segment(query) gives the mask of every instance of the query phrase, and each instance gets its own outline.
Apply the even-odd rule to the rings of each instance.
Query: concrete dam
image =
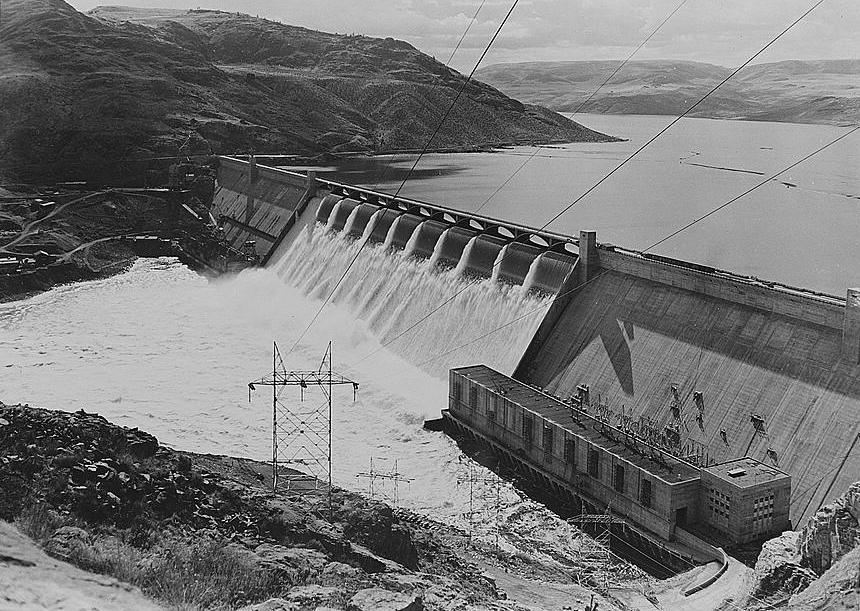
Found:
[[[442,312],[407,336],[406,344],[419,342],[421,334],[444,338],[441,354],[484,329],[488,332],[520,316],[524,321],[500,333],[494,345],[467,348],[439,362],[434,376],[451,368],[485,364],[543,397],[580,407],[614,429],[659,432],[660,443],[672,442],[683,462],[704,469],[746,457],[791,476],[789,519],[796,526],[860,476],[860,290],[847,290],[847,299],[741,276],[721,270],[599,243],[594,231],[568,236],[325,180],[233,158],[221,158],[212,213],[232,247],[254,248],[264,263],[284,274],[297,274],[323,298],[335,283],[320,270],[330,262],[336,278],[366,241],[361,263],[351,274],[359,278],[336,292],[362,318],[378,320],[381,335],[393,337],[410,326],[400,315],[409,307],[413,318],[439,293],[455,282],[473,282],[482,298],[460,304],[463,311],[475,310],[460,322]],[[403,347],[417,363],[426,344]],[[301,265],[298,256],[316,256],[317,266]],[[392,303],[408,289],[411,304]],[[480,372],[489,381],[496,374]]]

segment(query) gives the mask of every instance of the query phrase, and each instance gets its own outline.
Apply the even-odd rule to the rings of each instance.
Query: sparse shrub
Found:
[[[159,548],[140,569],[134,582],[150,595],[172,606],[184,608],[205,609],[220,605],[227,605],[233,607],[279,595],[289,588],[291,584],[237,551],[218,542],[205,540],[186,545],[174,543]]]
[[[20,513],[15,520],[16,527],[23,533],[38,543],[42,544],[49,539],[56,529],[66,524],[66,521],[53,511],[47,505],[40,503],[35,503],[25,507]]]
[[[279,542],[283,542],[289,530],[288,526],[280,515],[276,514],[271,514],[268,516],[264,517],[259,521],[258,526],[260,536],[269,537]]]
[[[139,579],[141,573],[139,568],[143,561],[143,557],[140,551],[112,536],[98,536],[88,544],[76,545],[70,549],[70,554],[67,560],[82,569],[88,571],[112,576],[120,580],[140,586]]]
[[[136,458],[128,452],[118,452],[115,458],[118,465],[118,470],[130,474],[135,473],[136,469]]]
[[[145,593],[173,608],[206,610],[216,608],[234,608],[281,595],[294,585],[307,582],[310,572],[293,572],[277,571],[260,566],[251,553],[244,553],[221,542],[207,539],[190,542],[172,541],[168,543],[157,543],[147,550],[138,549],[128,541],[109,534],[98,534],[69,547],[63,559],[84,570],[109,575],[138,587]],[[38,542],[43,544],[49,540],[56,529],[67,522],[43,505],[33,505],[24,510],[16,523],[20,530]]]

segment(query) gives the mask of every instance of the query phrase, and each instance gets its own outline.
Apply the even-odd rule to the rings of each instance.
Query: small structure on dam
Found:
[[[659,544],[673,542],[696,551],[695,532],[725,545],[742,544],[779,533],[789,527],[790,476],[749,456],[706,468],[690,463],[666,448],[653,444],[631,426],[622,429],[606,421],[595,409],[585,391],[565,402],[483,365],[453,369],[450,373],[448,410],[442,414],[453,427],[483,441],[522,470],[527,469],[557,493],[575,497],[585,513],[601,513],[608,507],[642,535]]]

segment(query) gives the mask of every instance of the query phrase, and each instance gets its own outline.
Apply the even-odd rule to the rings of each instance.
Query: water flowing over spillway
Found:
[[[364,322],[376,338],[396,353],[436,377],[445,377],[450,367],[481,363],[511,374],[538,325],[548,303],[547,298],[527,292],[526,288],[461,274],[461,269],[437,267],[432,260],[408,256],[409,246],[403,252],[387,248],[385,243],[362,245],[362,240],[346,237],[347,231],[333,232],[320,224],[306,227],[289,249],[272,267],[285,283],[296,287],[311,298],[321,300],[327,297],[357,254],[357,260],[332,296],[332,302]],[[421,321],[436,308],[440,310]]]
[[[137,426],[156,435],[161,442],[180,449],[265,459],[271,456],[271,404],[265,393],[257,393],[249,403],[246,383],[271,371],[271,340],[286,346],[293,342],[320,304],[318,298],[342,271],[333,266],[321,270],[318,262],[333,255],[342,263],[342,238],[317,231],[291,251],[306,255],[308,259],[283,259],[274,269],[254,269],[217,281],[208,281],[171,259],[140,259],[127,273],[97,281],[61,286],[26,300],[0,304],[0,401],[73,411],[97,412],[119,425]],[[466,529],[469,508],[468,461],[449,437],[422,429],[425,418],[437,418],[447,399],[447,382],[381,347],[373,325],[385,336],[419,313],[401,295],[385,296],[389,288],[417,286],[420,297],[438,303],[463,281],[427,270],[425,264],[369,249],[357,263],[358,280],[347,281],[315,325],[285,361],[291,369],[317,368],[328,340],[334,343],[336,370],[362,383],[355,403],[349,390],[336,394],[333,428],[333,475],[336,485],[366,492],[367,482],[356,478],[374,457],[379,468],[388,469],[396,459],[399,471],[414,481],[399,487],[399,504]],[[568,554],[578,541],[563,521],[504,484],[501,493],[504,529],[512,534],[501,543],[534,554]],[[473,334],[541,301],[489,283],[463,293],[472,301],[456,301],[459,330]],[[450,311],[437,319],[432,333],[419,336],[422,346],[399,348],[407,358],[422,358],[425,350],[444,350],[461,339],[443,328],[456,317]],[[496,516],[491,485],[478,481],[474,491],[477,532],[488,538]],[[485,353],[491,362],[511,368],[520,349],[507,346],[512,334],[500,333]],[[504,311],[473,311],[482,304]],[[443,360],[433,370],[438,373],[451,363]],[[521,340],[529,335],[525,327],[516,333]],[[377,494],[393,492],[377,484]],[[476,355],[454,353],[463,361]]]

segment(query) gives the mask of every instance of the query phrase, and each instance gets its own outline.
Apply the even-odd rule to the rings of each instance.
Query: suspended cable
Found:
[[[763,186],[773,181],[781,175],[842,140],[860,129],[860,126],[856,126],[795,162],[773,174],[742,193],[674,231],[640,252],[644,254],[656,247],[723,209]],[[497,332],[525,318],[548,308],[552,304],[543,304],[510,321],[458,346],[445,351],[417,364],[420,367],[450,353],[458,350]],[[608,273],[615,271],[615,268],[606,268],[594,277],[571,289],[558,294],[556,298],[568,295],[580,290]]]
[[[682,0],[650,34],[621,62],[617,66],[604,81],[583,100],[577,106],[572,114],[578,114],[609,81],[632,59],[669,20],[676,13],[686,4],[688,0]],[[539,145],[507,179],[486,198],[474,212],[478,213],[502,190],[506,187],[509,183],[539,152],[545,148],[545,145]]]
[[[570,209],[632,159],[693,110],[731,78],[773,44],[825,0],[818,0],[814,5],[773,38],[750,58],[680,115],[641,146],[628,157],[570,204],[565,207],[537,230],[544,230],[553,222]],[[452,302],[461,294],[483,280],[478,280],[467,284],[404,330],[385,342],[379,347],[358,361],[360,362],[392,343],[425,321],[437,312]],[[493,264],[493,270],[501,264],[508,255],[508,251]]]
[[[450,68],[450,64],[461,45],[477,18],[486,1],[487,0],[482,0],[463,33],[456,44],[445,64],[446,66]],[[379,179],[374,182],[373,187],[375,190],[381,182],[383,182],[387,174],[391,164],[386,164],[382,169]],[[436,90],[440,85],[438,81],[431,87],[431,92]],[[397,155],[397,151],[390,151],[389,154],[393,153]]]
[[[393,196],[396,198],[434,139],[441,129],[466,87],[471,81],[475,72],[487,54],[520,0],[514,0],[510,8],[493,35],[468,76],[463,82],[459,90],[432,134],[425,144],[421,152]],[[306,327],[297,338],[287,353],[291,353],[315,322],[357,260],[369,240],[364,240],[351,260]]]
[[[548,221],[544,226],[545,228],[568,211],[604,182],[682,119],[688,115],[700,105],[723,85],[737,74],[777,41],[816,8],[826,0],[819,0],[771,40],[763,47],[727,76],[682,113],[673,120],[642,145],[623,161]]]
[[[472,18],[454,48],[445,64],[449,66],[456,53],[459,49],[463,41],[468,34],[471,28],[476,20],[478,15],[485,4],[486,0],[482,0],[479,5]]]
[[[517,5],[520,0],[514,0],[510,8],[487,45],[466,79],[463,82],[454,99],[448,108],[431,136],[427,141],[403,181],[393,195],[394,199],[397,197],[433,141],[438,134],[466,87],[472,80],[475,73]]]

